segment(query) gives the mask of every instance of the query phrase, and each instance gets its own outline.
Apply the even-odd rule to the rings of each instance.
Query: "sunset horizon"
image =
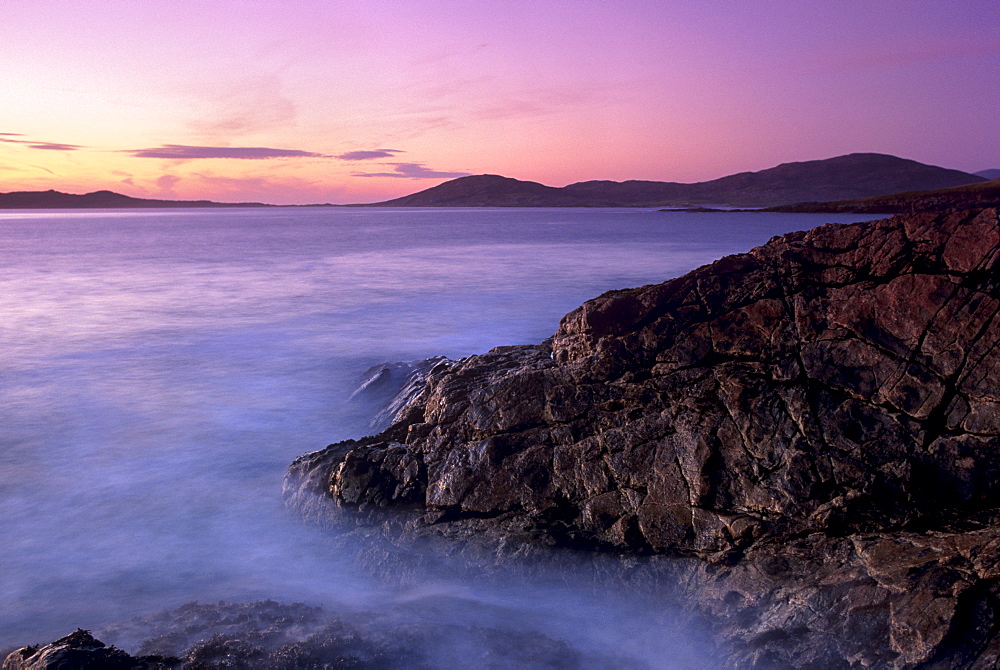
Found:
[[[0,320],[5,346],[0,388],[0,499],[7,539],[0,557],[0,660],[3,670],[197,668],[537,669],[980,668],[1000,666],[1000,1],[860,0],[547,0],[299,0],[6,1],[0,31]]]
[[[0,192],[54,189],[75,194],[106,190],[140,198],[291,204],[377,202],[413,193],[457,177],[489,173],[559,187],[586,180],[699,182],[788,163],[859,153],[882,153],[970,173],[998,167],[1000,152],[994,120],[1000,97],[993,81],[1000,41],[980,31],[1000,19],[1000,9],[989,1],[944,7],[925,2],[822,5],[784,2],[671,6],[643,2],[613,9],[600,3],[472,7],[459,3],[397,3],[383,12],[362,2],[349,8],[322,3],[146,3],[108,2],[84,9],[49,3],[14,3],[3,28],[6,82],[0,97],[6,113],[0,132]]]

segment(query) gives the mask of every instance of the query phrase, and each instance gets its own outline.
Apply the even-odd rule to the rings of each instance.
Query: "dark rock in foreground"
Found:
[[[415,398],[423,390],[429,373],[439,366],[452,364],[450,360],[442,356],[422,360],[387,363],[374,366],[365,371],[356,389],[349,397],[350,402],[367,404],[374,407],[368,427],[375,430],[383,430],[391,424],[395,416]]]
[[[2,664],[3,670],[158,670],[179,667],[182,662],[179,658],[156,656],[146,656],[134,657],[113,646],[109,647],[93,637],[89,631],[79,629],[73,633],[47,645],[23,647],[9,654]]]
[[[264,601],[250,604],[188,604],[174,610],[111,627],[104,633],[118,638],[143,639],[136,657],[97,641],[88,631],[80,630],[47,646],[16,649],[4,662],[2,670],[206,670],[230,668],[253,670],[315,670],[323,668],[381,669],[440,668],[545,668],[555,670],[594,670],[610,668],[647,669],[647,665],[614,655],[586,654],[544,634],[510,625],[476,626],[391,613],[356,612],[338,616],[315,607]]]
[[[1000,477],[1000,285],[1000,227],[996,209],[943,215],[913,215],[854,225],[831,225],[785,236],[659,285],[607,293],[567,315],[553,339],[538,346],[504,347],[436,370],[396,423],[378,436],[333,445],[295,461],[286,480],[286,497],[293,507],[350,524],[379,522],[409,536],[464,537],[502,547],[519,542],[700,559],[681,561],[677,578],[689,604],[714,620],[734,664],[806,667],[993,667],[1000,658],[1000,523],[996,486]]]

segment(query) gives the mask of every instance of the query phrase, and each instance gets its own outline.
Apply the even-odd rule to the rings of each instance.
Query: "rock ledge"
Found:
[[[854,225],[831,225],[774,239],[745,254],[730,256],[666,283],[604,294],[565,316],[554,338],[538,346],[502,347],[431,371],[423,389],[381,435],[330,446],[293,462],[286,480],[286,499],[304,512],[348,523],[387,522],[412,535],[431,534],[604,550],[626,554],[699,557],[681,578],[692,606],[716,619],[734,663],[786,666],[992,667],[1000,657],[997,581],[1000,558],[997,487],[1000,476],[1000,286],[1000,225],[996,209],[942,215],[910,215]]]

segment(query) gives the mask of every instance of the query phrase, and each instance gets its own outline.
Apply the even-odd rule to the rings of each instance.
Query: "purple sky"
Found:
[[[70,3],[47,0],[8,0],[0,28],[0,191],[55,188],[77,192],[107,188],[135,196],[293,203],[374,201],[415,191],[461,174],[495,173],[557,185],[589,179],[698,181],[789,162],[871,150],[968,171],[1000,167],[1000,1],[851,1],[523,2],[261,1],[159,0]]]

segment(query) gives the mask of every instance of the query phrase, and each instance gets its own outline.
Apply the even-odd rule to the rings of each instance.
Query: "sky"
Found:
[[[701,181],[787,162],[827,158],[854,152],[881,152],[968,172],[1000,167],[1000,4],[995,0],[741,0],[571,0],[279,0],[2,0],[0,30],[0,192],[53,189],[76,193],[107,189],[137,197],[287,204],[374,202],[414,192],[464,174],[496,174],[558,186],[591,179]]]

